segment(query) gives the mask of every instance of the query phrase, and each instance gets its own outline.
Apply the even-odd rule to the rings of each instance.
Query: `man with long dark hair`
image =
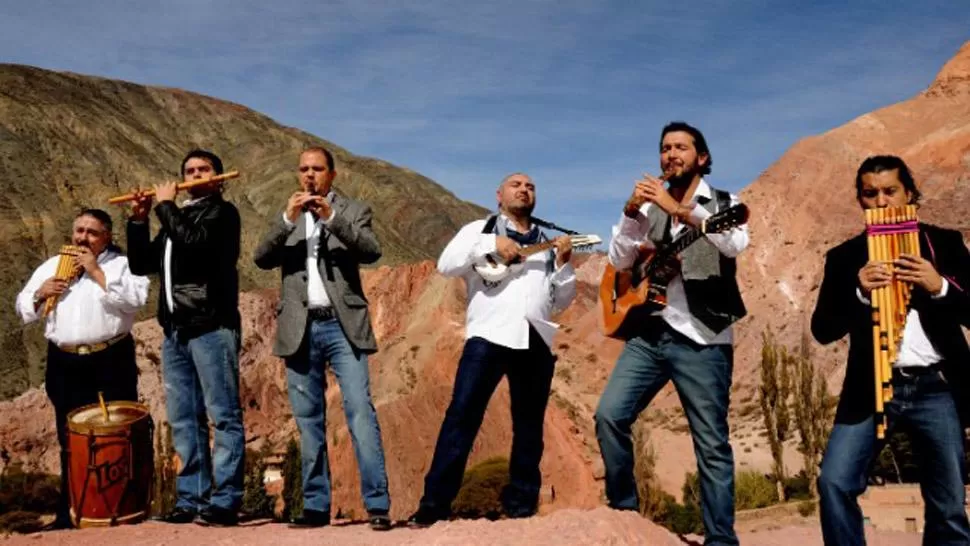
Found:
[[[149,283],[147,278],[133,274],[127,259],[112,241],[112,219],[101,209],[85,209],[74,219],[71,242],[84,250],[79,255],[69,258],[80,273],[76,281],[56,277],[60,256],[51,257],[35,271],[16,299],[17,312],[25,324],[43,319],[48,346],[45,388],[54,408],[58,440],[61,450],[61,491],[52,528],[70,528],[67,474],[67,414],[78,407],[99,402],[98,393],[102,391],[105,401],[137,401],[137,371],[134,340],[130,334],[136,311],[147,302]],[[40,316],[49,297],[57,298],[57,303],[46,317]]]
[[[746,224],[722,233],[707,234],[681,253],[680,271],[667,286],[667,304],[661,311],[643,318],[632,328],[595,413],[596,432],[606,469],[606,490],[609,506],[623,510],[638,510],[639,503],[633,471],[634,464],[631,428],[637,417],[666,383],[672,381],[678,392],[686,414],[697,460],[706,544],[738,544],[734,528],[734,462],[727,420],[733,367],[732,324],[746,313],[735,277],[735,257],[749,245]],[[708,216],[737,204],[737,197],[710,187],[703,177],[711,172],[712,157],[702,132],[684,122],[672,122],[662,129],[660,144],[660,163],[664,180],[647,175],[637,182],[610,240],[609,259],[616,271],[633,269],[644,248],[662,249],[686,230],[699,227]]]
[[[148,217],[153,198],[142,195],[135,201],[127,228],[131,269],[140,274],[159,274],[161,283],[157,317],[164,333],[162,355],[167,414],[181,466],[176,482],[177,496],[175,509],[161,519],[170,523],[191,523],[198,517],[201,523],[220,526],[237,525],[243,490],[244,431],[239,396],[239,359],[241,324],[238,308],[238,281],[237,262],[240,250],[240,216],[235,206],[223,199],[219,183],[190,187],[188,199],[179,206],[175,203],[177,184],[173,182],[155,186],[158,203],[154,211],[162,227],[151,241]],[[192,150],[183,159],[180,171],[185,182],[205,179],[223,173],[222,161],[213,153],[203,150]],[[214,424],[214,446],[210,457],[208,420]]]
[[[849,353],[841,397],[818,479],[821,521],[825,545],[865,545],[863,516],[857,498],[866,490],[868,469],[885,442],[877,439],[875,412],[875,380],[871,293],[896,279],[913,284],[912,298],[891,378],[893,397],[884,407],[889,429],[901,424],[910,435],[919,466],[921,490],[925,504],[924,544],[951,545],[970,543],[970,529],[965,510],[964,428],[970,415],[967,370],[970,354],[961,326],[970,328],[970,255],[959,232],[919,223],[920,254],[902,254],[893,264],[894,274],[886,263],[869,261],[865,231],[830,250],[826,255],[824,275],[811,325],[814,338],[824,345],[849,336]],[[856,198],[863,210],[916,204],[921,196],[908,167],[898,156],[871,156],[861,163],[856,176]]]

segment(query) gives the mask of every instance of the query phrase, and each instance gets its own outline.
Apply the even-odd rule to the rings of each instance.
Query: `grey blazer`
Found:
[[[338,320],[347,338],[356,349],[365,353],[377,352],[377,347],[361,282],[359,264],[376,262],[381,256],[380,244],[372,228],[372,211],[365,203],[336,195],[333,202],[334,218],[323,230],[318,262],[320,274]],[[306,226],[301,215],[293,227],[287,226],[280,211],[273,219],[255,251],[254,262],[259,268],[269,270],[280,267],[282,282],[280,301],[277,307],[277,335],[273,354],[283,357],[291,356],[300,348],[307,327],[307,270]]]

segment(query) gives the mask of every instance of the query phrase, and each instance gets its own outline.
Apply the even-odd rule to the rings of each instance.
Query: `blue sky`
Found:
[[[638,175],[658,171],[657,141],[662,125],[679,118],[698,126],[708,138],[714,161],[710,182],[735,192],[746,186],[797,140],[838,126],[866,112],[909,98],[926,87],[941,67],[970,36],[970,1],[939,1],[776,2],[743,0],[696,2],[529,0],[507,1],[234,1],[5,0],[0,8],[0,60],[190,90],[242,103],[283,123],[316,134],[361,155],[377,157],[422,172],[463,198],[491,208],[498,180],[511,171],[531,173],[538,186],[537,215],[577,230],[598,233],[605,239]]]

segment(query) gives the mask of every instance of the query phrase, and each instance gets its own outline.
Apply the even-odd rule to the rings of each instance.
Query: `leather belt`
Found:
[[[906,366],[893,368],[893,370],[903,377],[912,377],[928,375],[937,373],[941,371],[941,367],[937,364],[926,366]]]
[[[336,318],[336,314],[333,307],[314,307],[312,308],[308,308],[308,319],[315,321],[323,321]]]
[[[104,341],[90,344],[64,345],[58,345],[58,348],[62,351],[73,354],[82,355],[86,355],[102,351],[122,340],[129,336],[129,333],[123,333]]]

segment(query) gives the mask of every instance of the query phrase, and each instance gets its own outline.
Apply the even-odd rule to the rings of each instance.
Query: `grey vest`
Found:
[[[681,253],[681,272],[690,313],[716,335],[746,314],[746,310],[736,280],[736,260],[726,257],[706,238],[700,238]],[[647,216],[651,227],[647,236],[659,249],[670,242],[670,216],[659,207],[653,206],[648,211]],[[712,189],[715,199],[698,198],[698,204],[713,214],[730,206],[730,195],[726,192]]]

